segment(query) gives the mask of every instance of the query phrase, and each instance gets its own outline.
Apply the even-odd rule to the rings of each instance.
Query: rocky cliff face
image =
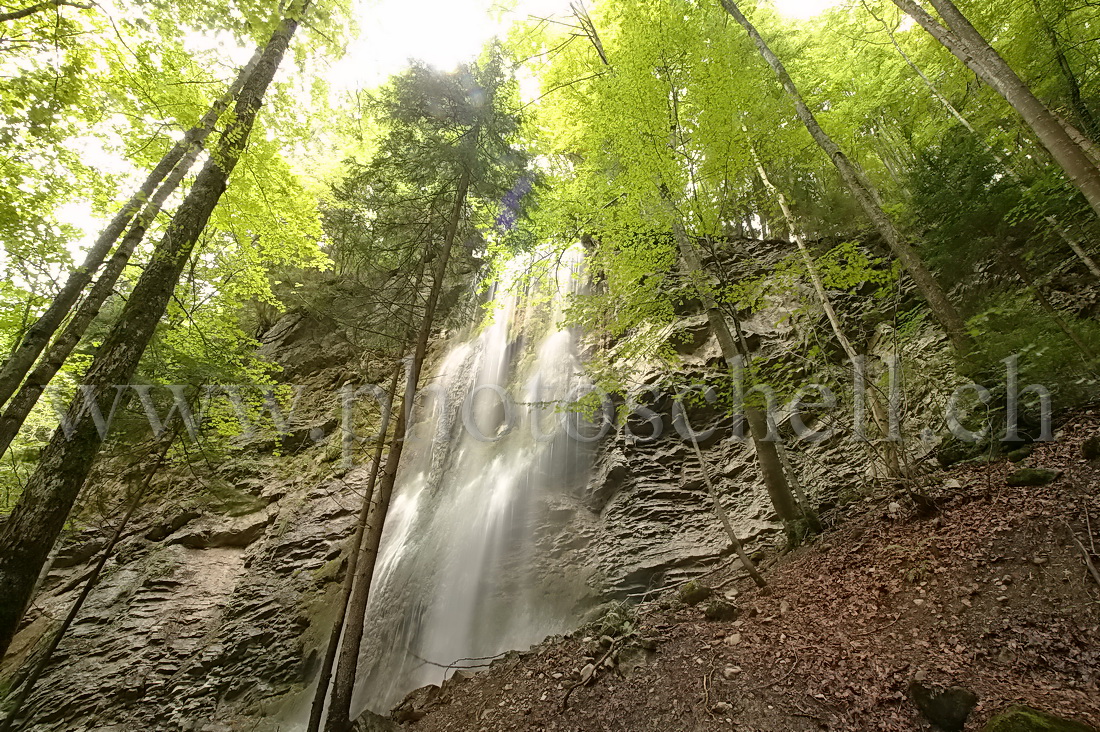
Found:
[[[357,363],[347,342],[302,314],[291,314],[273,328],[264,347],[286,361],[295,380],[308,386],[296,428],[281,440],[256,438],[197,476],[185,469],[166,470],[156,477],[153,489],[25,708],[32,730],[210,730],[275,729],[297,714],[296,696],[307,684],[329,616],[329,602],[341,578],[343,544],[350,534],[367,473],[362,465],[347,472],[338,469],[340,432],[333,414],[333,389],[350,378],[350,368],[370,369],[374,363]],[[3,670],[10,686],[18,682],[18,669],[66,612],[117,520],[119,499],[152,467],[148,462],[115,472],[116,460],[107,460],[88,488],[82,528],[65,539]],[[101,511],[89,504],[104,501]]]
[[[308,692],[343,571],[343,555],[366,478],[367,466],[341,469],[335,391],[343,384],[381,382],[388,365],[359,352],[338,326],[300,312],[284,316],[265,336],[264,352],[284,365],[288,379],[307,385],[307,395],[291,436],[254,442],[200,476],[187,471],[166,471],[156,477],[154,496],[146,502],[25,709],[33,730],[269,730],[294,728],[308,713]],[[726,560],[730,550],[714,516],[691,445],[677,433],[675,401],[667,396],[649,398],[654,417],[618,427],[599,443],[596,467],[586,487],[548,506],[541,544],[548,576],[567,566],[587,579],[593,600],[633,597],[706,572]],[[81,527],[66,538],[2,672],[10,686],[19,682],[18,669],[66,612],[112,528],[120,499],[151,467],[108,461],[91,486]],[[716,409],[692,407],[689,415],[695,429],[720,428],[700,442],[738,531],[754,550],[771,541],[779,529],[755,467],[751,445],[731,438],[729,418]],[[834,438],[791,451],[802,480],[817,502],[853,499],[870,476],[867,453],[839,424]],[[673,371],[653,368],[647,383],[688,383],[712,377],[720,355],[704,316],[687,310],[679,323],[652,336],[670,341],[681,355]],[[778,301],[743,324],[747,336],[765,358],[794,349],[788,318],[793,303]],[[759,268],[790,251],[786,244],[757,242],[749,266]],[[911,453],[918,458],[929,446],[915,443]],[[646,440],[659,422],[660,437]]]

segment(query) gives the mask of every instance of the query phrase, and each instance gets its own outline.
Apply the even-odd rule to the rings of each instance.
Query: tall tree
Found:
[[[392,223],[374,229],[383,240],[421,252],[431,274],[431,285],[411,340],[415,344],[388,452],[373,496],[358,553],[324,728],[331,732],[349,730],[352,692],[356,678],[371,586],[381,540],[430,337],[436,327],[442,293],[450,262],[463,253],[459,241],[478,238],[470,216],[475,210],[494,207],[526,172],[527,160],[513,145],[518,120],[508,109],[514,100],[515,83],[503,69],[504,60],[497,48],[491,48],[483,60],[450,75],[417,66],[397,78],[385,92],[383,106],[389,130],[368,170],[370,180],[367,200],[362,202],[376,220]]]
[[[1100,217],[1100,168],[1058,118],[1034,94],[1009,65],[950,0],[929,0],[944,22],[937,20],[916,0],[892,0],[900,9],[909,15],[981,79],[1002,96],[1017,112],[1096,213]]]
[[[947,294],[937,282],[919,255],[900,233],[881,206],[877,193],[856,163],[849,158],[823,129],[810,109],[780,59],[776,56],[755,27],[742,12],[734,0],[721,0],[722,6],[747,32],[760,54],[771,68],[794,104],[798,116],[817,144],[829,157],[855,199],[907,271],[957,350],[964,353],[971,348],[971,340],[962,319]]]
[[[726,316],[710,292],[707,274],[678,214],[673,210],[673,233],[680,251],[685,272],[694,283],[711,327],[715,333],[730,373],[735,376],[743,374],[749,363],[750,354],[739,331],[736,338]],[[770,421],[770,414],[751,404],[737,405],[742,407],[756,453],[757,464],[770,499],[779,517],[785,524],[798,518],[799,510],[778,452],[778,438]]]
[[[243,153],[265,95],[311,0],[295,0],[272,33],[236,101],[232,117],[158,245],[118,319],[94,359],[84,381],[90,397],[99,400],[115,391],[114,385],[127,383],[137,368],[142,355],[165,309],[188,258],[226,187],[229,176]],[[37,577],[89,473],[104,438],[94,421],[86,418],[84,401],[77,395],[66,414],[74,429],[70,435],[60,426],[44,450],[37,467],[0,534],[0,655],[7,649],[30,597]]]
[[[360,548],[353,589],[349,601],[325,728],[329,732],[349,732],[351,699],[357,673],[367,606],[386,518],[391,500],[408,427],[407,417],[415,398],[443,284],[453,247],[454,239],[465,207],[470,178],[468,169],[459,180],[451,221],[436,260],[431,289],[419,331],[382,477],[372,498],[368,521]]]
[[[258,51],[227,91],[212,107],[200,124],[184,137],[191,140],[184,153],[132,223],[91,288],[80,302],[72,316],[25,378],[17,391],[0,414],[0,455],[6,450],[37,403],[42,393],[67,360],[112,293],[131,257],[167,200],[188,174],[202,151],[205,140],[217,120],[241,90],[259,57]],[[33,329],[24,340],[24,345],[33,333]]]
[[[72,272],[45,312],[30,326],[0,371],[0,404],[6,403],[13,395],[91,281],[118,240],[140,211],[143,215],[130,232],[144,231],[190,168],[215,124],[241,90],[258,59],[258,53],[249,61],[223,96],[216,101],[198,123],[184,134],[165,154],[161,160],[149,173],[139,188],[107,224],[87,252],[83,263]],[[131,253],[142,237],[127,241]],[[118,251],[126,251],[123,244]]]
[[[1022,185],[1023,181],[1012,165],[986,142],[967,118],[943,95],[932,81],[904,50],[898,42],[893,31],[883,18],[876,15],[871,10],[871,15],[882,25],[890,40],[892,45],[909,67],[917,74],[934,98],[967,130],[989,155],[999,163],[1004,171],[1008,175],[1017,183]],[[1059,236],[1094,275],[1100,278],[1100,266],[1085,250],[1080,243],[1061,222],[1048,213],[1044,217]]]

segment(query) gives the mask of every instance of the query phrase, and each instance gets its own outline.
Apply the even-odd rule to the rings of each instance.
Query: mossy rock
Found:
[[[792,550],[802,545],[811,534],[810,528],[808,523],[803,517],[785,522],[784,526],[787,542],[787,548]]]
[[[1020,487],[1025,486],[1040,486],[1048,484],[1052,482],[1061,475],[1061,471],[1042,468],[1022,468],[1009,475],[1006,482],[1010,486]]]
[[[973,692],[959,687],[943,688],[925,685],[920,679],[914,678],[909,685],[910,697],[924,716],[928,720],[937,728],[946,732],[962,732],[970,714],[979,699]]]
[[[1081,446],[1081,455],[1087,460],[1095,460],[1100,458],[1100,435],[1094,435],[1084,440]]]
[[[970,460],[981,455],[986,452],[986,446],[980,443],[967,442],[952,438],[941,444],[935,452],[935,456],[941,467],[945,468],[965,460]]]
[[[681,602],[689,606],[693,606],[709,598],[713,595],[713,589],[706,585],[694,581],[690,581],[681,587],[679,591],[679,598]]]
[[[1008,460],[1014,463],[1023,461],[1031,455],[1034,449],[1033,445],[1026,445],[1022,447],[1011,451],[1007,454]]]
[[[714,621],[730,621],[734,620],[738,617],[739,613],[738,609],[729,603],[718,599],[714,599],[709,602],[704,611],[704,616],[707,620]]]
[[[261,510],[267,506],[269,502],[259,497],[241,490],[224,480],[214,479],[205,484],[209,495],[208,502],[213,510],[231,517],[237,517],[247,515]]]
[[[1065,720],[1026,706],[1013,706],[992,718],[983,729],[983,732],[1097,732],[1096,728],[1075,721]]]

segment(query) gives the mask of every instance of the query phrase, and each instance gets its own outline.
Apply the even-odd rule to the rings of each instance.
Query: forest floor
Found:
[[[978,731],[989,718],[1011,703],[1022,703],[1062,716],[1100,726],[1100,589],[1087,568],[1083,547],[1094,556],[1100,529],[1100,462],[1082,458],[1081,443],[1100,429],[1100,417],[1088,411],[1060,426],[1055,442],[1040,444],[1024,463],[963,464],[928,476],[922,488],[938,505],[922,511],[900,487],[843,509],[844,519],[815,540],[781,558],[765,571],[770,586],[762,592],[740,575],[718,574],[707,579],[738,611],[737,619],[709,621],[703,617],[707,602],[688,607],[675,594],[632,608],[632,624],[609,638],[596,625],[499,660],[487,671],[412,693],[399,711],[417,732],[498,730],[625,731],[731,730],[789,732],[808,730],[933,730],[911,699],[911,683],[962,687],[978,697],[965,729]],[[1009,487],[1006,478],[1023,465],[1064,471],[1053,483],[1039,487]]]

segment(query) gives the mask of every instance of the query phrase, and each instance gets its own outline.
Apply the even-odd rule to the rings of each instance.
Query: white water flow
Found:
[[[453,342],[433,376],[424,380],[387,521],[373,583],[355,706],[384,714],[412,689],[441,682],[457,669],[484,667],[490,658],[510,649],[523,649],[575,625],[586,595],[583,579],[547,562],[539,544],[553,538],[555,503],[583,489],[591,462],[594,428],[560,406],[587,390],[578,356],[577,332],[559,326],[566,293],[579,289],[580,248],[568,251],[540,280],[525,283],[521,276],[531,260],[516,260],[492,293],[493,320],[482,332]]]

